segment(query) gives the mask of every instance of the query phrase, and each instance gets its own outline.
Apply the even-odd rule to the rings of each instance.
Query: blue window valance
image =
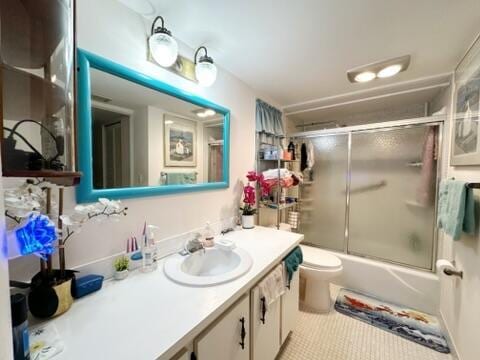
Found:
[[[279,137],[284,137],[285,135],[282,118],[282,112],[269,104],[257,98],[256,103],[256,132],[264,134],[268,136]]]

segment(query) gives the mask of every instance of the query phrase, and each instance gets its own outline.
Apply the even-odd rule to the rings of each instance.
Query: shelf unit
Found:
[[[278,184],[272,188],[269,200],[265,201],[259,200],[257,206],[258,210],[257,215],[257,223],[266,226],[275,226],[277,229],[280,228],[280,223],[288,222],[288,211],[295,210],[298,206],[299,196],[295,197],[296,201],[280,203],[282,187]],[[283,137],[273,137],[273,144],[262,143],[257,132],[256,151],[256,172],[262,172],[271,169],[287,168],[290,170],[296,170],[300,163],[300,160],[293,160],[281,159],[281,148],[280,143]],[[278,156],[274,158],[262,158],[261,153],[265,154],[261,149],[269,146]],[[260,199],[260,191],[257,191],[257,199]],[[280,176],[276,180],[280,183]],[[297,189],[297,194],[301,193]],[[298,188],[298,185],[294,188]]]
[[[0,96],[2,100],[0,108],[0,125],[2,129],[2,158],[3,176],[44,178],[64,184],[77,184],[81,175],[76,169],[74,103],[75,95],[74,82],[75,66],[74,15],[75,1],[53,0],[6,0],[0,2],[0,31],[2,35],[0,39]]]
[[[54,83],[49,79],[41,77],[26,71],[21,70],[6,64],[0,64],[0,70],[2,74],[2,78],[3,86],[9,91],[5,91],[3,95],[3,115],[4,119],[19,121],[23,119],[33,118],[34,119],[44,119],[58,112],[66,104],[65,95],[65,89]],[[30,93],[35,96],[19,96],[19,94],[26,94]]]

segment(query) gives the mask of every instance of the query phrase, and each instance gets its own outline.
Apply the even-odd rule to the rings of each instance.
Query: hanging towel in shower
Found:
[[[293,277],[294,272],[298,270],[299,265],[303,263],[303,254],[301,249],[300,246],[298,246],[288,254],[284,259],[285,269],[287,276],[287,284],[289,284]]]
[[[307,147],[305,143],[302,143],[301,148],[301,160],[300,169],[302,172],[308,167],[307,164],[308,157],[307,152]]]
[[[315,161],[314,156],[314,147],[311,141],[309,140],[308,140],[306,145],[307,151],[307,167],[308,169],[312,169],[314,165]]]
[[[441,228],[455,240],[459,239],[462,232],[472,235],[475,231],[475,207],[473,193],[473,189],[467,188],[466,182],[456,180],[446,179],[441,181],[439,190],[438,215],[437,223],[439,228]]]
[[[437,158],[437,143],[436,128],[433,126],[429,126],[426,133],[423,149],[421,172],[421,178],[419,186],[417,189],[417,202],[422,205],[426,206],[433,203],[434,199],[436,171],[435,162]]]
[[[281,296],[285,293],[285,281],[283,265],[280,264],[268,275],[260,282],[257,286],[259,290],[260,296],[265,298],[265,304],[267,308]]]

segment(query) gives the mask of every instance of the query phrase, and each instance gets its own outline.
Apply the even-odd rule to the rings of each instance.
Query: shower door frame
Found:
[[[444,114],[439,116],[430,116],[411,119],[391,121],[353,126],[295,133],[286,136],[290,138],[308,138],[337,135],[348,135],[347,158],[347,173],[346,186],[345,209],[345,223],[343,249],[342,253],[345,254],[388,263],[422,271],[430,272],[434,272],[435,264],[437,258],[438,244],[438,228],[435,226],[437,215],[438,188],[442,172],[443,144],[443,138],[444,124],[446,117]],[[348,251],[349,239],[350,194],[351,176],[351,164],[352,134],[357,133],[373,133],[383,131],[388,131],[398,129],[404,129],[421,126],[438,126],[438,140],[437,163],[435,187],[434,212],[432,253],[432,260],[429,268],[426,268],[369,255]],[[323,247],[310,243],[309,245],[321,248]],[[338,252],[340,251],[324,248],[330,251]]]

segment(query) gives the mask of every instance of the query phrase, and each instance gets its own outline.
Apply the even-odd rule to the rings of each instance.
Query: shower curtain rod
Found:
[[[447,115],[438,115],[434,116],[422,117],[410,119],[367,124],[333,128],[328,129],[299,132],[291,134],[287,134],[287,137],[291,138],[308,137],[312,137],[324,135],[329,135],[346,133],[358,131],[383,129],[390,128],[413,125],[441,123],[445,121]]]
[[[297,125],[294,127],[299,128],[303,128],[311,126],[323,125],[330,124],[335,124],[337,128],[339,126],[336,121],[325,121],[323,122],[314,122],[303,124]]]

